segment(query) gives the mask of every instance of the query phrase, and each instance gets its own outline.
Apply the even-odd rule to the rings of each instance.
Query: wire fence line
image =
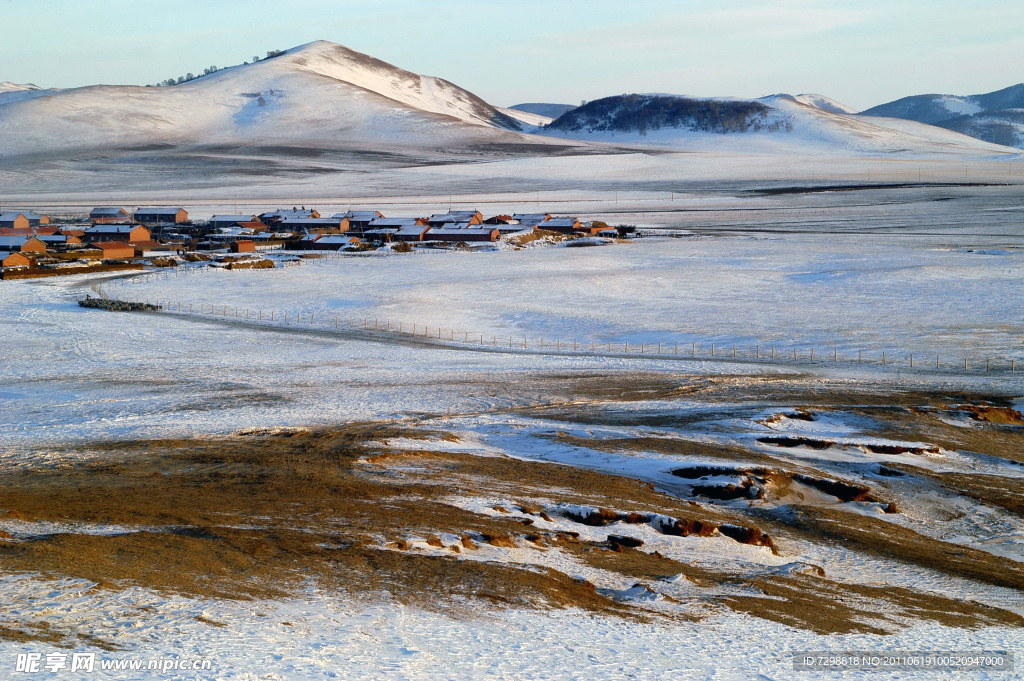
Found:
[[[163,313],[187,316],[231,319],[272,329],[302,327],[327,331],[334,330],[363,336],[369,340],[379,340],[387,337],[416,339],[438,347],[517,353],[604,357],[638,357],[667,360],[694,360],[787,365],[824,366],[851,366],[860,365],[926,372],[1009,375],[1016,375],[1017,357],[966,357],[885,350],[841,350],[837,345],[826,349],[812,345],[758,344],[748,345],[672,340],[642,342],[548,338],[543,336],[501,335],[379,317],[356,317],[332,313],[241,307],[233,304],[114,296],[113,300],[160,305]],[[97,290],[103,297],[108,295],[98,286]]]

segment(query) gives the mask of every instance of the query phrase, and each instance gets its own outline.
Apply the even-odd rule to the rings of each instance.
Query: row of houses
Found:
[[[387,217],[379,211],[350,211],[325,217],[315,209],[302,206],[254,214],[227,214],[211,216],[201,234],[208,234],[206,247],[215,248],[218,241],[242,252],[253,248],[255,243],[268,242],[309,250],[337,250],[357,246],[362,242],[424,242],[445,243],[494,242],[503,235],[528,230],[543,230],[562,233],[599,234],[606,225],[584,225],[576,217],[560,217],[545,213],[499,215],[486,218],[478,210],[450,211],[425,217]],[[65,253],[84,253],[83,257],[109,259],[141,257],[184,248],[184,244],[169,245],[155,242],[147,225],[181,225],[190,219],[184,207],[139,208],[133,214],[121,207],[97,207],[90,212],[91,224],[66,226],[51,224],[49,216],[28,212],[0,213],[0,263],[4,266],[34,266],[33,260],[44,254]]]
[[[62,229],[44,224],[31,231],[13,227],[0,234],[0,267],[34,268],[43,260],[83,259],[88,260],[124,260],[176,249],[173,245],[162,244],[152,239],[150,231],[141,225],[97,223],[86,229]]]

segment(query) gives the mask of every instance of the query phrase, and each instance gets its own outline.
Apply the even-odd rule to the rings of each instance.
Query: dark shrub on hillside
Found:
[[[610,97],[592,101],[565,113],[548,126],[565,132],[596,131],[637,132],[644,134],[649,130],[658,130],[662,128],[682,128],[692,130],[724,133],[766,129],[773,130],[781,127],[779,123],[769,124],[767,118],[770,108],[760,102],[744,101],[703,100],[671,96],[630,94]]]

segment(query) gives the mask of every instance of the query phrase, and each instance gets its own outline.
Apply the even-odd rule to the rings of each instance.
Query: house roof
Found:
[[[283,220],[289,218],[311,218],[313,213],[317,211],[313,209],[296,209],[294,210],[280,210],[261,214],[259,217],[277,220]]]
[[[32,263],[32,260],[28,254],[18,252],[4,251],[0,251],[0,261],[4,260],[12,256],[19,256]]]
[[[417,224],[418,218],[386,218],[382,217],[372,221],[369,226],[373,228],[398,228]]]
[[[347,211],[349,212],[336,214],[332,217],[339,219],[347,219],[358,222],[367,222],[384,217],[379,211]]]
[[[13,222],[18,216],[23,216],[31,222],[38,222],[41,218],[45,217],[44,215],[28,212],[7,212],[3,213],[0,213],[0,222]]]
[[[126,234],[141,227],[137,225],[119,224],[99,224],[93,226],[86,230],[86,233],[91,234]]]
[[[302,226],[340,226],[341,219],[329,218],[291,217],[279,221],[278,226],[293,226],[297,225]]]
[[[430,228],[426,225],[418,225],[415,224],[411,225],[405,225],[399,228],[395,233],[397,235],[418,235],[422,234]]]
[[[8,228],[0,228],[0,236],[24,236],[29,237],[37,234],[38,233],[47,233],[47,234],[56,232],[58,230],[45,228],[31,228],[15,228],[12,227]]]
[[[20,249],[21,245],[28,241],[31,235],[14,235],[12,236],[0,236],[0,249],[7,250],[11,250]]]
[[[208,222],[249,222],[258,220],[254,213],[249,215],[215,215],[210,218]]]
[[[45,243],[65,243],[67,240],[67,236],[64,234],[40,234],[35,236],[35,238]]]
[[[497,227],[490,225],[482,227],[475,225],[470,226],[464,223],[460,225],[446,225],[443,227],[431,227],[427,233],[426,238],[433,236],[467,236],[485,234],[492,234],[497,231]]]
[[[126,242],[114,241],[106,241],[104,242],[94,242],[92,245],[104,251],[119,249],[133,249],[132,245]]]
[[[543,222],[543,227],[570,227],[575,226],[579,221],[575,218],[553,218]]]
[[[478,216],[479,212],[477,211],[449,211],[448,213],[442,214],[437,214],[433,215],[429,218],[429,222],[435,223],[448,222],[467,222]]]
[[[517,220],[521,222],[535,220],[538,222],[544,221],[550,218],[550,214],[542,213],[544,214],[514,214],[512,217],[513,220]]]
[[[135,211],[135,215],[160,215],[164,214],[175,215],[180,211],[185,210],[180,207],[141,207]]]
[[[328,236],[323,236],[315,242],[322,245],[337,244],[345,244],[359,241],[357,237],[345,235],[326,235]]]
[[[90,212],[90,216],[109,216],[114,217],[123,214],[127,215],[127,210],[120,207],[96,207]]]

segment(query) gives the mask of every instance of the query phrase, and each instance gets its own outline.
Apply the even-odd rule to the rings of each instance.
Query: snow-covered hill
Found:
[[[775,95],[756,100],[712,99],[647,95],[629,95],[596,100],[569,112],[544,129],[544,134],[594,142],[650,145],[691,150],[718,150],[733,153],[824,155],[872,155],[933,156],[937,154],[1011,154],[1013,150],[941,128],[906,120],[833,113],[818,105],[805,103],[790,95]]]
[[[178,85],[161,87],[99,85],[61,91],[7,83],[0,87],[0,187],[6,197],[77,192],[140,192],[148,196],[173,190],[282,194],[284,186],[304,194],[350,196],[356,193],[385,196],[401,187],[417,187],[428,193],[533,186],[522,178],[551,167],[536,183],[544,187],[586,182],[596,176],[630,182],[629,157],[643,156],[652,145],[672,151],[698,151],[727,160],[706,162],[725,168],[747,168],[739,159],[754,155],[779,158],[796,172],[794,159],[875,159],[1003,157],[1011,150],[943,129],[910,121],[832,113],[840,105],[818,95],[779,95],[758,100],[681,98],[691,102],[647,118],[632,116],[629,102],[615,114],[622,122],[641,121],[637,127],[604,126],[600,114],[578,126],[562,126],[537,112],[496,108],[472,93],[443,79],[417,75],[341,46],[321,40],[255,63],[228,68]],[[562,114],[580,122],[595,111],[595,101]],[[670,172],[691,173],[692,167],[682,163]],[[649,103],[662,95],[637,96]],[[701,177],[721,172],[710,167]]]
[[[521,143],[520,123],[471,93],[442,79],[416,75],[333,43],[320,41],[289,50],[280,56],[252,64],[225,69],[184,84],[169,87],[95,86],[60,91],[12,90],[8,95],[31,92],[36,98],[0,102],[0,158],[24,154],[80,152],[94,150],[107,154],[123,150],[211,147],[220,145],[301,146],[327,149],[427,147],[449,149],[484,143]],[[533,144],[546,144],[551,141],[534,139]]]
[[[864,115],[900,118],[927,123],[952,130],[993,143],[1024,148],[1024,82],[998,91],[978,95],[962,96],[930,94],[906,97],[865,110]]]
[[[832,113],[843,114],[857,114],[857,110],[828,97],[818,94],[803,94],[793,97],[797,101]]]
[[[575,108],[575,105],[551,103],[524,103],[514,105],[508,108],[531,114],[534,114],[552,119],[556,119],[565,113]]]
[[[0,105],[37,98],[38,97],[45,96],[61,91],[52,89],[45,90],[34,84],[18,84],[8,81],[0,82]]]

